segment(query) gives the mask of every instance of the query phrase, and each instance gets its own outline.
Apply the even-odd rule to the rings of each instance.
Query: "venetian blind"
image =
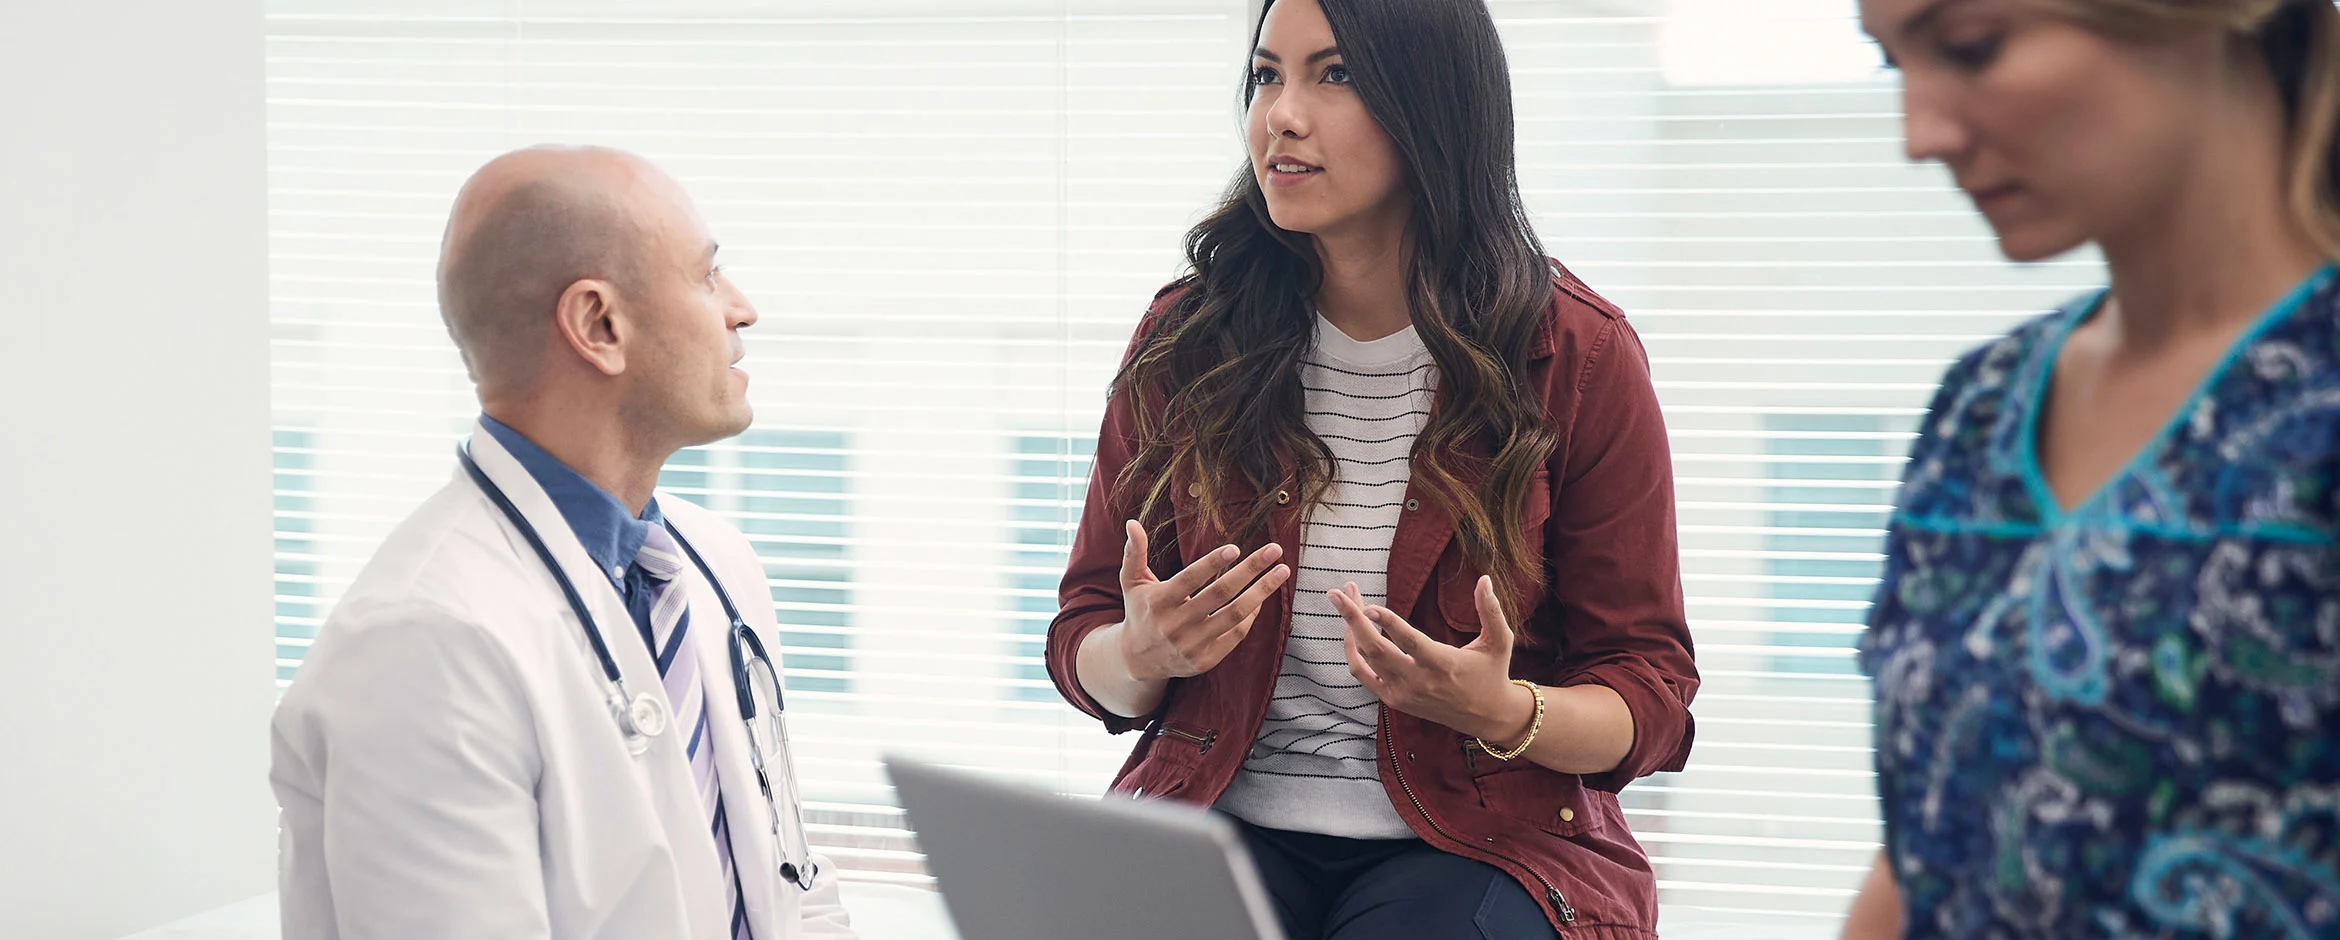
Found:
[[[694,192],[763,321],[745,333],[758,423],[741,438],[678,455],[664,484],[732,518],[767,561],[813,833],[856,879],[923,883],[923,868],[875,761],[882,748],[909,751],[1075,793],[1097,794],[1128,747],[1058,701],[1039,660],[1112,366],[1153,291],[1179,272],[1178,241],[1241,161],[1234,106],[1249,20],[1244,0],[945,0],[401,3],[394,14],[355,0],[273,0],[267,22],[280,681],[289,681],[330,606],[392,524],[451,476],[450,448],[477,410],[433,303],[432,264],[451,197],[468,172],[499,151],[542,141],[602,143],[643,152]],[[1675,448],[1686,586],[1704,680],[1692,766],[1627,789],[1627,817],[1656,864],[1669,916],[1739,918],[1827,936],[1879,840],[1868,754],[1868,688],[1851,661],[1903,452],[1928,392],[1951,356],[2100,278],[2094,260],[2010,267],[1941,171],[1901,159],[1897,88],[1852,33],[1850,3],[1779,0],[1494,0],[1515,74],[1526,195],[1550,250],[1631,314],[1651,353]]]

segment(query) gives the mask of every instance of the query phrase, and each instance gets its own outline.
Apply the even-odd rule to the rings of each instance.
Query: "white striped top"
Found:
[[[1304,519],[1296,566],[1296,595],[1284,660],[1258,740],[1217,807],[1262,827],[1365,839],[1412,838],[1378,777],[1376,759],[1379,702],[1350,672],[1344,653],[1342,620],[1324,593],[1354,581],[1367,604],[1386,604],[1388,557],[1406,498],[1412,445],[1429,416],[1437,380],[1436,365],[1412,327],[1373,342],[1358,342],[1319,316],[1315,346],[1302,369],[1307,424],[1328,446],[1334,458],[1333,479],[1322,500]]]

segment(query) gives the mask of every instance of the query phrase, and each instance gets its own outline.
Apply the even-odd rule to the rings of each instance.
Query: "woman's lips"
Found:
[[[1323,167],[1287,158],[1270,158],[1266,163],[1266,182],[1271,187],[1286,188],[1305,184],[1324,172]]]
[[[2016,184],[2005,184],[1993,187],[1968,191],[1970,198],[1980,211],[1989,212],[1993,207],[2003,205],[2022,193],[2022,187]]]

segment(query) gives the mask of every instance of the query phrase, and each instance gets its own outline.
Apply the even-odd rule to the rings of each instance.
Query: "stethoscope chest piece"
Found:
[[[629,750],[638,755],[646,751],[651,739],[663,734],[668,728],[670,716],[667,706],[658,696],[645,693],[633,697],[627,706],[626,717],[634,733],[628,740]]]
[[[782,879],[810,891],[819,866],[808,858],[800,864],[790,852],[810,852],[791,787],[784,815],[793,839],[783,836],[783,806],[766,774],[765,758],[755,725],[760,717],[770,723],[771,744],[783,755],[787,752],[786,729],[781,721],[785,708],[777,668],[744,620],[715,572],[671,521],[665,529],[703,575],[721,603],[731,625],[731,660],[733,679],[747,733],[751,765],[756,769],[759,787],[772,816],[772,836],[782,856],[777,867]],[[661,685],[646,694],[632,695],[617,664],[581,596],[532,524],[478,465],[464,445],[457,452],[465,471],[522,535],[559,586],[593,652],[606,683],[604,706],[610,711],[630,757],[639,758],[676,722]],[[754,690],[760,685],[768,691],[769,703],[759,701]]]

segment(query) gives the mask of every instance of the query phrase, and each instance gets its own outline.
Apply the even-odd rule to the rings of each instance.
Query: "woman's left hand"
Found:
[[[1449,646],[1423,634],[1386,607],[1364,605],[1354,583],[1328,594],[1347,624],[1344,646],[1352,673],[1386,706],[1499,746],[1525,735],[1535,709],[1533,693],[1511,683],[1509,672],[1514,636],[1488,577],[1481,577],[1476,585],[1475,600],[1481,620],[1480,634],[1464,647]]]

